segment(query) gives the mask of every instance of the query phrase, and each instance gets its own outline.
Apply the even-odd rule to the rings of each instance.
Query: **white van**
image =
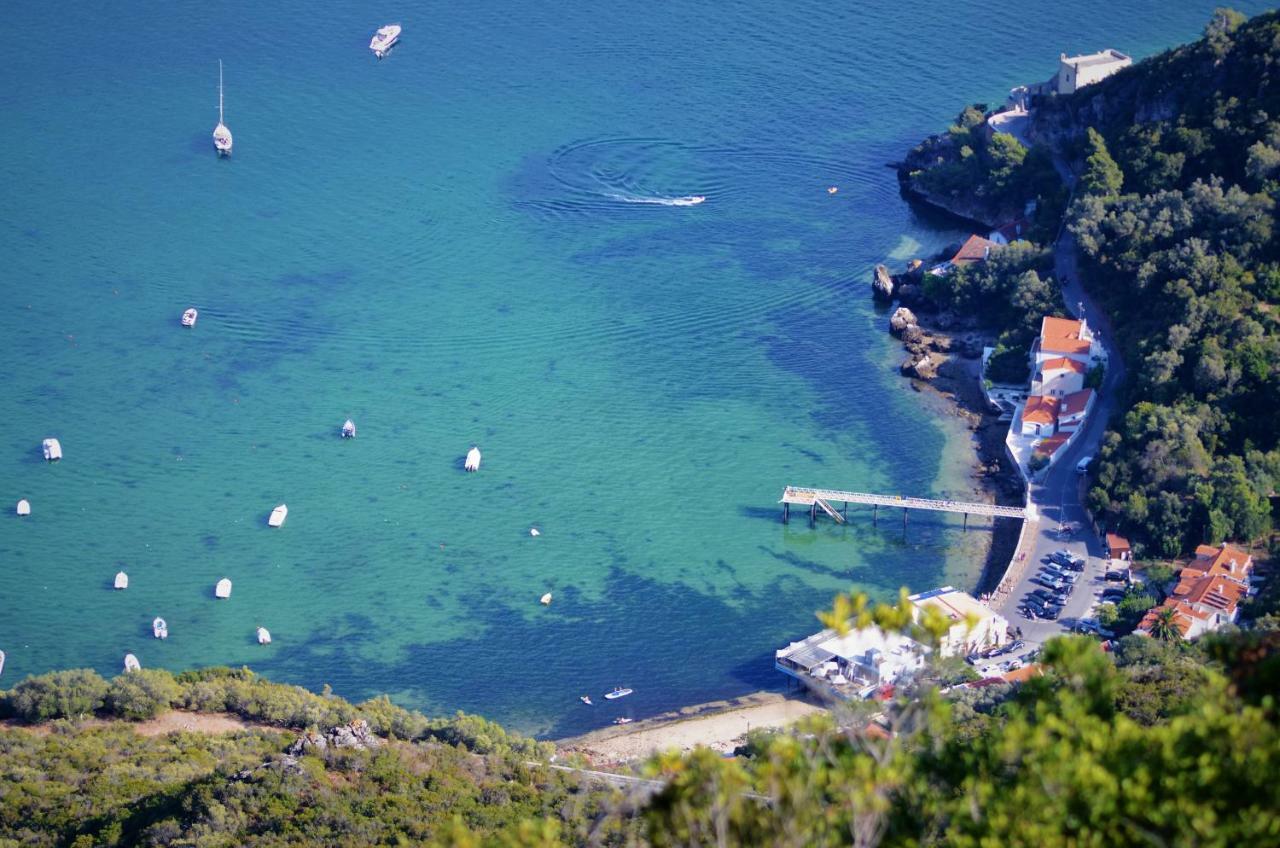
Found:
[[[1094,457],[1090,456],[1086,456],[1077,463],[1076,469],[1077,473],[1082,475],[1086,473],[1090,464],[1093,462]]]

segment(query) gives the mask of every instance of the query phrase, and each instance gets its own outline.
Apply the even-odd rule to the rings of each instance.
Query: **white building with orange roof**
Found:
[[[1093,389],[1083,389],[1063,397],[1058,408],[1057,425],[1059,432],[1073,432],[1084,423],[1086,417],[1093,407],[1095,393]]]
[[[1042,319],[1042,326],[1040,334],[1033,346],[1032,353],[1037,372],[1046,362],[1063,358],[1075,360],[1087,368],[1094,359],[1102,356],[1102,350],[1084,319],[1069,319],[1046,316]]]
[[[1033,436],[1044,437],[1056,434],[1060,403],[1057,398],[1038,395],[1029,396],[1021,412],[1021,434],[1025,436]]]
[[[1038,362],[1032,378],[1031,394],[1062,397],[1081,391],[1084,387],[1084,383],[1087,367],[1084,362],[1064,356],[1058,356]]]
[[[1238,620],[1238,602],[1247,595],[1253,563],[1250,554],[1228,544],[1217,547],[1202,545],[1196,549],[1196,558],[1179,572],[1178,581],[1171,594],[1161,606],[1148,611],[1135,632],[1148,636],[1161,608],[1173,608],[1175,624],[1184,638],[1192,639]]]

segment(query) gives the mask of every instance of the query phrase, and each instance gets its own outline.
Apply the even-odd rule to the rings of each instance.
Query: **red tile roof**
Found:
[[[1023,421],[1040,424],[1052,424],[1056,422],[1059,412],[1059,399],[1049,396],[1034,395],[1027,398],[1023,413]]]
[[[1067,434],[1057,434],[1044,438],[1035,448],[1033,453],[1051,457],[1058,450],[1066,444],[1069,437]]]
[[[1068,395],[1062,399],[1058,414],[1060,418],[1084,413],[1093,394],[1093,389],[1086,389]]]
[[[1131,546],[1129,542],[1126,538],[1114,533],[1106,533],[1106,543],[1110,554],[1114,558],[1123,553],[1131,553]]]
[[[1083,321],[1057,318],[1047,316],[1042,319],[1042,327],[1040,337],[1040,348],[1043,352],[1066,354],[1087,354],[1090,349],[1090,342],[1082,337],[1084,330]]]
[[[1185,570],[1194,569],[1204,574],[1218,576],[1226,576],[1239,581],[1247,581],[1249,573],[1252,569],[1252,558],[1248,553],[1228,544],[1223,544],[1220,549],[1205,545],[1199,546],[1196,551],[1196,558]]]
[[[950,261],[954,265],[970,264],[985,261],[990,251],[1001,246],[981,236],[974,234],[967,239]]]
[[[1069,370],[1081,374],[1086,373],[1086,367],[1083,363],[1076,360],[1063,357],[1056,358],[1047,360],[1040,364],[1040,371],[1045,372],[1053,370]]]

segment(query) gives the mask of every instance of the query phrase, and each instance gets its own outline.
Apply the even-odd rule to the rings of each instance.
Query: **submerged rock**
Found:
[[[895,287],[893,279],[885,265],[879,264],[874,267],[872,286],[874,299],[888,301],[892,299]]]

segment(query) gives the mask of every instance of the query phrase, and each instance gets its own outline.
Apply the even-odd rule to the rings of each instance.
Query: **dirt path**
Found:
[[[118,719],[108,720],[95,718],[83,720],[78,726],[82,728],[107,727],[122,725],[129,727],[140,736],[158,736],[173,732],[191,732],[211,734],[224,734],[253,729],[280,732],[287,732],[284,729],[266,724],[248,722],[230,713],[199,713],[173,710],[153,719],[140,722],[130,722]],[[52,732],[52,723],[28,725],[12,720],[0,721],[0,730],[18,729],[38,735],[45,735]]]

